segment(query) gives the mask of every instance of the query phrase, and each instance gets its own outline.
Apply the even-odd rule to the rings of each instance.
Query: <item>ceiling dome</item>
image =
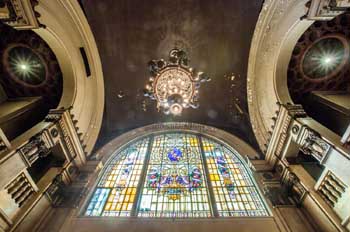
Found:
[[[329,21],[317,21],[308,28],[299,39],[293,50],[290,62],[289,62],[287,78],[289,92],[294,103],[302,104],[307,96],[313,91],[344,91],[349,83],[349,58],[350,54],[349,41],[350,30],[346,23],[350,20],[350,14],[344,13]]]
[[[311,44],[304,53],[301,63],[301,72],[303,77],[312,82],[321,82],[334,77],[341,71],[348,62],[349,54],[349,47],[347,39],[343,35],[332,34],[327,36],[322,37]]]
[[[9,98],[34,97],[42,96],[43,106],[45,113],[50,109],[56,108],[60,102],[63,90],[63,79],[61,69],[55,55],[49,46],[42,38],[32,31],[26,30],[19,31],[0,23],[0,31],[1,35],[0,46],[0,82],[6,93]]]
[[[5,50],[4,58],[5,66],[12,79],[22,85],[30,87],[36,87],[45,83],[47,79],[47,67],[45,62],[42,56],[29,47],[23,44],[14,44]]]

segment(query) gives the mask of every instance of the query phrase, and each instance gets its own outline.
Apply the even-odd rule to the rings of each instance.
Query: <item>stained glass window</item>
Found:
[[[237,152],[223,144],[203,136],[187,133],[165,133],[150,136],[133,143],[115,154],[108,163],[98,183],[85,212],[85,216],[121,216],[187,218],[200,217],[260,216],[269,216],[268,211],[250,174],[240,156]]]
[[[131,145],[113,157],[107,166],[103,175],[98,184],[94,194],[87,208],[85,215],[90,216],[129,216],[135,200],[137,187],[141,176],[141,172],[147,151],[149,140],[146,138]]]
[[[150,159],[145,181],[142,192],[142,196],[138,214],[139,216],[152,217],[207,217],[211,216],[209,204],[209,200],[206,183],[204,172],[203,163],[198,140],[196,136],[188,134],[163,134],[154,137],[153,145],[150,154]]]
[[[266,216],[267,213],[262,202],[255,186],[252,181],[252,180],[242,162],[234,153],[224,146],[206,138],[202,139],[204,155],[206,159],[208,167],[209,176],[212,186],[216,205],[219,216]]]

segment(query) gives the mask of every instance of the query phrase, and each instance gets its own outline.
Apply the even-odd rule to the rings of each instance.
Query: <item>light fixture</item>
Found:
[[[304,52],[301,53],[301,63],[300,69],[302,77],[310,81],[315,82],[320,82],[331,78],[335,76],[342,71],[344,67],[348,64],[349,50],[349,46],[346,38],[342,36],[333,34],[335,35],[331,35],[325,36],[315,41],[306,48]]]
[[[176,116],[181,115],[183,109],[191,107],[192,108],[198,108],[199,104],[198,100],[199,96],[199,90],[201,82],[205,82],[210,81],[210,78],[202,72],[198,72],[190,66],[189,68],[189,60],[185,51],[180,49],[175,48],[170,51],[168,62],[162,59],[158,60],[153,60],[148,63],[149,69],[151,75],[148,84],[146,84],[144,91],[145,96],[157,101],[157,108],[167,114],[171,114]]]
[[[322,59],[322,62],[324,66],[330,66],[334,63],[335,59],[333,56],[329,55],[325,55]]]
[[[19,64],[19,68],[24,71],[28,69],[28,68],[27,64]]]
[[[41,84],[45,81],[47,77],[47,73],[46,69],[45,62],[41,55],[36,52],[31,48],[25,45],[19,44],[14,44],[6,49],[4,57],[6,67],[11,77],[17,82],[24,85],[33,87]]]

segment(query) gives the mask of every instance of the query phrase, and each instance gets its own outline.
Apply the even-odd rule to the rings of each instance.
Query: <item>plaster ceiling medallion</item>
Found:
[[[185,51],[180,49],[175,48],[170,51],[168,62],[162,59],[158,60],[153,60],[148,63],[149,69],[151,76],[149,79],[149,83],[145,86],[144,92],[145,96],[157,101],[157,108],[166,114],[171,114],[175,116],[181,115],[182,110],[190,107],[195,109],[199,107],[199,101],[198,103],[200,83],[210,81],[210,78],[202,72],[198,72],[193,68],[189,66],[189,60]]]

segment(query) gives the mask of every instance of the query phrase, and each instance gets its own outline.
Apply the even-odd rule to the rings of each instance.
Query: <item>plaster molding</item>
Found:
[[[36,9],[41,15],[39,20],[43,27],[33,31],[42,37],[54,52],[61,68],[63,77],[63,94],[58,108],[71,108],[71,112],[77,122],[77,127],[82,135],[82,143],[86,146],[85,151],[90,154],[96,142],[102,123],[104,107],[104,86],[102,66],[96,43],[86,18],[78,2],[74,0],[52,0],[48,1],[40,1]],[[84,47],[89,62],[91,74],[88,78],[86,75],[83,60],[79,48]]]
[[[308,20],[301,20],[302,17],[306,15],[308,8],[304,5],[309,1],[305,0],[298,1],[286,0],[282,1],[278,0],[270,0],[264,2],[255,30],[252,42],[249,56],[247,85],[248,105],[250,118],[253,130],[262,151],[269,138],[268,132],[273,123],[272,117],[278,109],[277,102],[284,104],[292,102],[288,92],[287,83],[287,70],[290,57],[295,44],[300,36],[314,21]]]

